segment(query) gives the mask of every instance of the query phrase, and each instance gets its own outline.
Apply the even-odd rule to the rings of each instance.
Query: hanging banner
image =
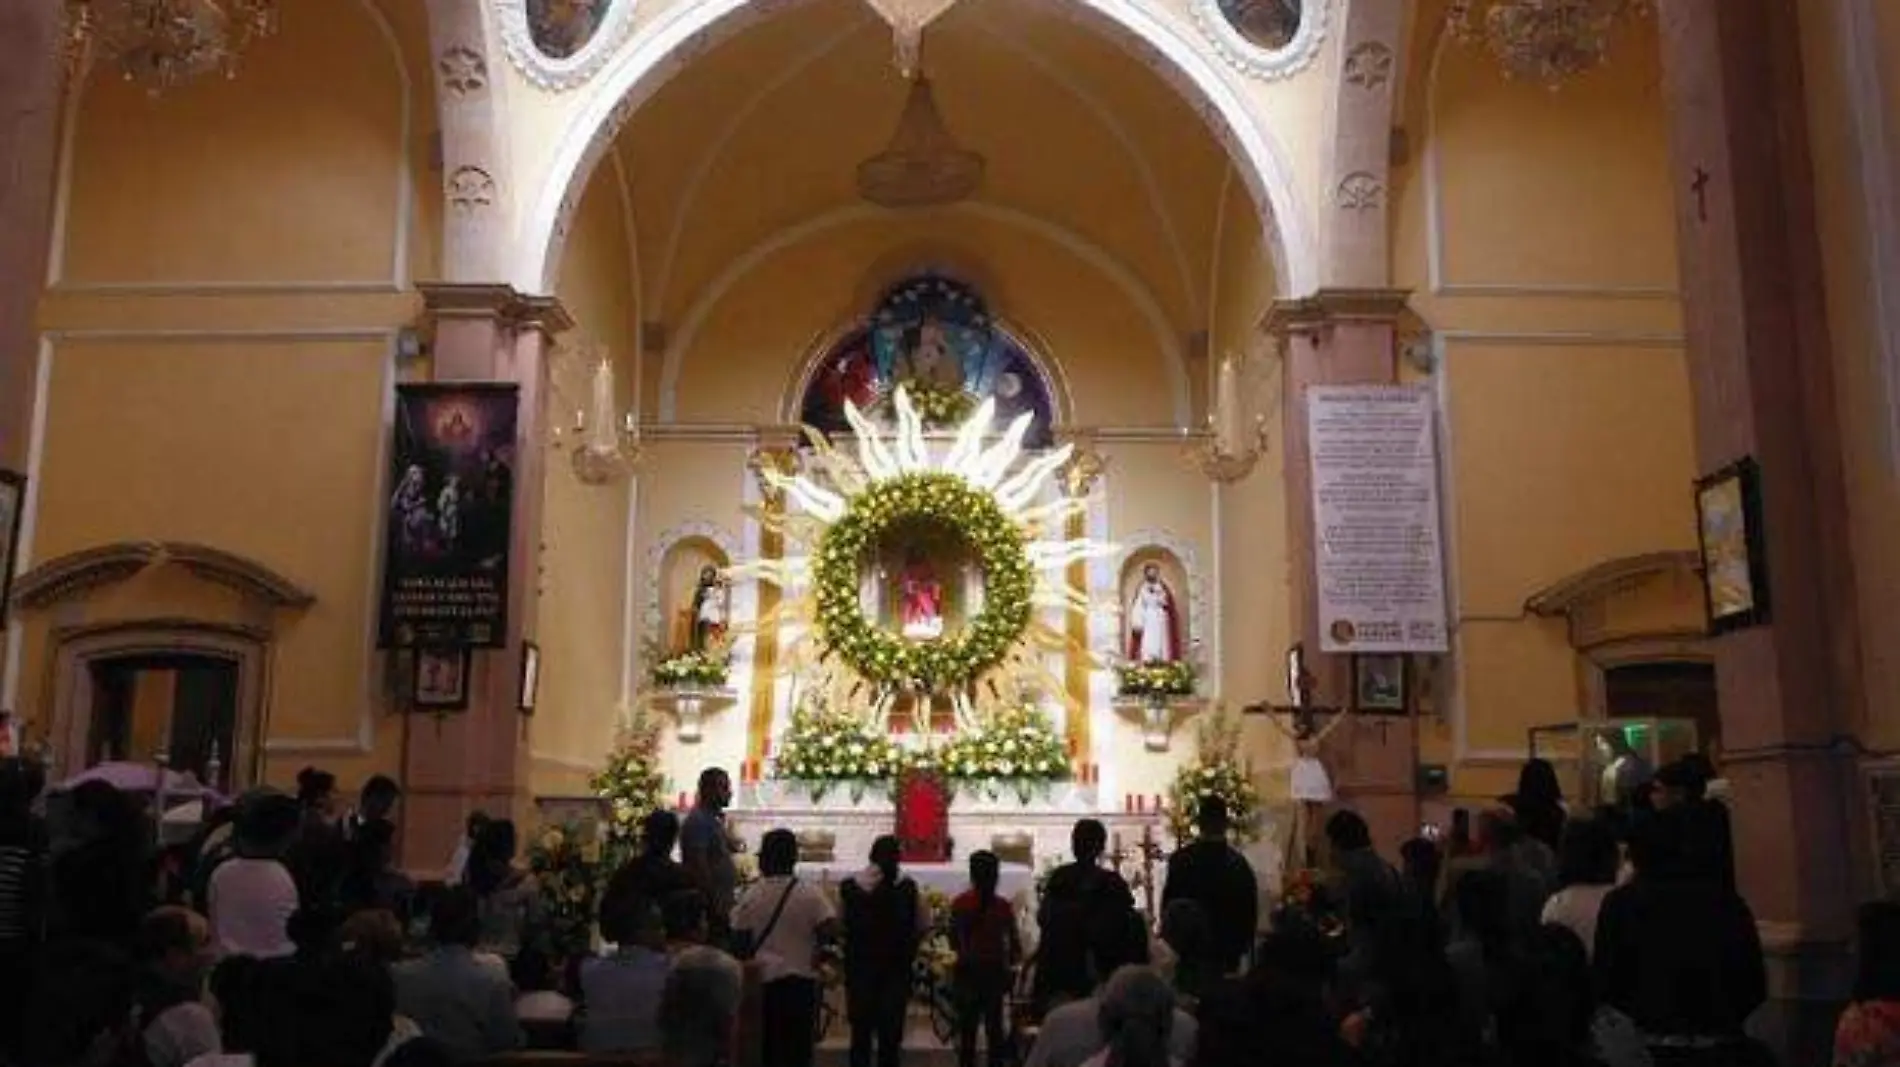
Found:
[[[397,390],[379,642],[381,647],[444,649],[505,646],[506,621],[518,396],[517,385],[502,383],[403,384]]]
[[[1327,653],[1431,653],[1447,651],[1433,400],[1429,387],[1396,386],[1314,386],[1306,390],[1321,647]]]

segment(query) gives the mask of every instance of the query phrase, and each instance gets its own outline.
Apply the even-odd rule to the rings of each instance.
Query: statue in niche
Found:
[[[717,568],[711,565],[706,565],[701,568],[693,596],[691,610],[690,648],[694,651],[704,651],[724,638],[728,624],[728,589]]]
[[[1298,33],[1302,19],[1302,0],[1218,0],[1219,10],[1229,24],[1251,44],[1268,51],[1277,51],[1288,46]]]
[[[943,587],[934,568],[920,551],[907,554],[899,584],[901,633],[908,640],[933,640],[942,636],[944,630],[943,611]]]
[[[1157,662],[1177,662],[1180,658],[1180,635],[1179,614],[1174,593],[1162,577],[1159,564],[1149,563],[1143,566],[1141,581],[1131,599],[1127,615],[1126,656],[1131,661],[1140,663]]]

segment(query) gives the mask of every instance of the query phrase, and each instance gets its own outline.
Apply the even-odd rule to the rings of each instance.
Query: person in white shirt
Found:
[[[1090,932],[1090,966],[1102,982],[1094,996],[1062,1004],[1045,1015],[1040,1033],[1023,1067],[1081,1067],[1109,1049],[1110,1034],[1104,1030],[1104,1004],[1110,1000],[1109,979],[1126,969],[1137,970],[1166,990],[1166,984],[1146,964],[1148,956],[1146,923],[1131,907],[1100,929]],[[1167,995],[1170,1019],[1165,1032],[1165,1047],[1173,1063],[1184,1063],[1192,1059],[1199,1030],[1194,1019],[1174,1006],[1171,992]],[[1144,981],[1135,992],[1147,990]]]
[[[614,944],[614,950],[607,956],[585,960],[580,967],[580,982],[584,1009],[579,1028],[579,1049],[590,1054],[649,1053],[660,1048],[659,1004],[670,968],[660,907],[643,896],[625,894],[609,897],[602,902],[600,922],[602,936]]]
[[[431,935],[437,945],[422,958],[401,963],[392,969],[398,1013],[414,1021],[426,1036],[441,1044],[456,1059],[471,1060],[521,1048],[525,1039],[516,1013],[514,993],[506,968],[493,958],[474,951],[480,932],[480,916],[474,895],[465,886],[449,890],[437,902],[431,914]]]
[[[763,836],[759,854],[761,878],[746,890],[731,913],[731,929],[749,940],[759,964],[762,987],[761,1028],[763,1061],[775,1067],[809,1067],[813,1060],[819,988],[815,959],[822,943],[837,936],[838,922],[832,906],[818,886],[798,880],[794,872],[798,853],[797,839],[791,830],[774,829]]]
[[[1085,1062],[1086,1067],[1181,1067],[1187,1057],[1175,1055],[1170,1043],[1177,1014],[1173,990],[1157,973],[1145,966],[1123,966],[1111,976],[1100,995],[1099,1024],[1105,1046]]]
[[[1618,884],[1619,846],[1611,828],[1600,818],[1571,819],[1566,825],[1561,842],[1558,876],[1559,890],[1548,899],[1541,912],[1541,922],[1564,926],[1576,934],[1589,956],[1594,954],[1597,921],[1604,899]]]
[[[467,816],[465,824],[465,836],[459,840],[444,873],[444,884],[452,887],[462,884],[466,877],[469,858],[476,840],[491,819],[485,811],[475,810]]]
[[[299,907],[299,893],[290,872],[281,859],[297,832],[302,815],[295,801],[280,794],[264,794],[245,800],[235,820],[236,857],[220,863],[210,877],[207,898],[213,941],[220,955],[271,958],[291,955],[296,950],[287,927]]]

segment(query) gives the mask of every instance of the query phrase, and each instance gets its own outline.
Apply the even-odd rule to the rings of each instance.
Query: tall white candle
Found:
[[[587,446],[591,450],[601,452],[613,452],[618,444],[616,435],[619,420],[615,412],[613,371],[610,359],[603,355],[593,378],[592,411],[590,419]]]
[[[1218,373],[1215,418],[1216,445],[1219,452],[1230,456],[1239,455],[1243,450],[1237,362],[1230,356],[1222,360]]]

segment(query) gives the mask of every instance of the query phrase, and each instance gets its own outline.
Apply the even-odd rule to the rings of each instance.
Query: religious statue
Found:
[[[1173,592],[1162,578],[1159,566],[1150,562],[1143,567],[1143,578],[1132,599],[1128,610],[1126,650],[1127,659],[1136,663],[1175,662],[1180,659],[1179,616]]]
[[[437,523],[445,547],[452,551],[459,539],[461,530],[461,488],[459,475],[449,474],[437,496]]]
[[[1636,752],[1621,730],[1611,730],[1594,734],[1594,743],[1602,768],[1600,773],[1598,803],[1626,807],[1631,804],[1639,793],[1649,785],[1654,773],[1648,761]]]
[[[920,323],[905,329],[900,354],[895,364],[892,377],[897,383],[949,390],[960,390],[965,383],[961,358],[954,350],[942,325],[936,319],[926,318]]]
[[[410,552],[419,552],[427,548],[431,540],[429,533],[433,520],[429,504],[425,476],[420,465],[409,465],[391,499],[391,508],[400,518],[399,529],[403,548]]]
[[[692,601],[690,648],[695,651],[703,651],[723,638],[727,628],[727,615],[726,586],[715,567],[708,565],[701,568]]]
[[[913,554],[907,560],[900,582],[900,613],[901,633],[907,639],[928,640],[940,637],[943,632],[943,589],[933,567],[921,555]]]

